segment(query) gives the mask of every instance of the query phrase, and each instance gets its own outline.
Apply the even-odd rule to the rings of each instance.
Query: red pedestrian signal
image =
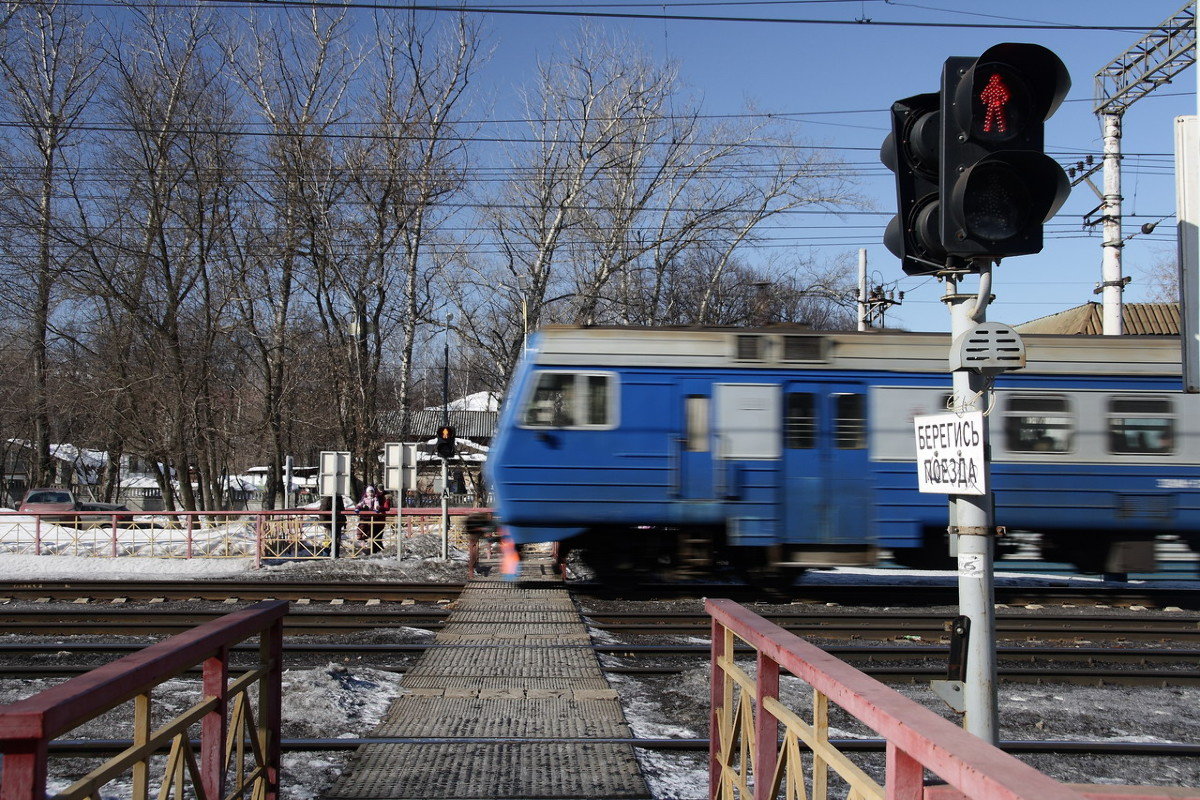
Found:
[[[1069,193],[1069,183],[1063,169],[1044,153],[1044,122],[1056,111],[1070,88],[1070,78],[1062,61],[1052,51],[1035,44],[1005,43],[990,48],[978,58],[949,58],[943,68],[940,116],[941,131],[939,240],[949,255],[967,258],[995,258],[1041,252],[1043,245],[1043,224],[1059,210]]]

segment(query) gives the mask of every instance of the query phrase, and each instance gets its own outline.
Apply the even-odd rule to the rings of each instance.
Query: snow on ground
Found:
[[[93,556],[0,554],[0,580],[9,581],[52,580],[132,580],[193,578],[198,579],[225,578],[254,570],[254,561],[250,558],[198,558],[188,559],[141,557],[132,556],[111,558]]]

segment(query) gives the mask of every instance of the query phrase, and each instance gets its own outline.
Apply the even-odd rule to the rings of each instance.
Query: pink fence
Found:
[[[1081,800],[1086,796],[1200,798],[1200,791],[1171,794],[1154,787],[1077,787],[1061,784],[813,645],[730,600],[707,600],[706,607],[712,618],[712,679],[711,690],[710,799],[766,800],[780,796],[827,800],[832,772],[849,786],[848,798],[862,800]],[[886,777],[882,786],[829,742],[829,701],[855,717],[886,740]],[[781,669],[799,678],[812,688],[813,698],[809,720],[779,701]],[[734,647],[738,639],[756,650],[756,669],[750,671],[734,661]],[[924,786],[925,769],[944,780],[948,786]]]
[[[168,512],[79,512],[47,514],[0,512],[0,553],[43,555],[74,555],[107,557],[148,556],[164,558],[254,558],[258,564],[264,559],[327,558],[333,556],[331,511],[293,510],[264,511]],[[340,516],[342,533],[337,555],[355,557],[408,548],[420,534],[441,534],[441,510],[433,508],[404,508],[385,515],[360,515],[345,511]],[[450,538],[453,545],[466,547],[462,526],[465,516],[491,511],[485,508],[450,508],[451,523]]]
[[[127,701],[134,700],[132,745],[82,777],[56,796],[56,800],[99,798],[103,784],[132,772],[134,798],[148,798],[152,782],[163,788],[157,796],[185,797],[185,784],[191,779],[192,796],[217,800],[251,795],[258,800],[276,800],[279,783],[282,658],[282,619],[289,609],[286,601],[268,601],[222,617],[0,709],[0,753],[4,754],[0,779],[0,800],[44,800],[49,773],[48,742]],[[201,700],[156,730],[151,729],[153,688],[198,664],[202,664]],[[256,635],[260,638],[258,665],[231,681],[228,658],[233,645]],[[199,760],[193,751],[191,729],[199,727]],[[257,687],[257,711],[251,689]],[[151,760],[167,751],[165,759]]]

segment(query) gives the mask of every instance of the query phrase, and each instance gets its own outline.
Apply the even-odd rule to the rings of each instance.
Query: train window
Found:
[[[1012,397],[1008,400],[1004,421],[1005,439],[1007,450],[1015,452],[1067,452],[1071,449],[1074,427],[1067,398],[1063,396],[1047,395],[1041,396]]]
[[[1109,451],[1118,454],[1168,454],[1175,452],[1175,422],[1172,402],[1166,398],[1132,397],[1113,397],[1108,401]]]
[[[785,447],[792,449],[810,449],[815,447],[816,431],[817,423],[815,409],[814,395],[810,393],[790,392],[785,395]]]
[[[761,361],[765,358],[764,350],[763,337],[758,335],[736,335],[736,359],[740,361]]]
[[[614,415],[612,405],[612,376],[600,374],[580,374],[564,372],[541,372],[531,397],[525,407],[522,419],[525,426],[566,428],[577,427],[607,427],[611,425]]]
[[[599,375],[587,375],[583,377],[586,385],[585,402],[585,416],[584,425],[607,425],[609,417],[608,407],[609,401],[609,382],[607,376]]]
[[[685,398],[685,408],[686,426],[684,447],[687,452],[705,452],[709,450],[709,397],[701,395],[691,395]]]
[[[865,395],[859,394],[837,394],[835,398],[836,419],[835,426],[835,445],[837,449],[866,449],[866,434]]]

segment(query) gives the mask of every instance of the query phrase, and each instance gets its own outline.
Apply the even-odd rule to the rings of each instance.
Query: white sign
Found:
[[[981,411],[960,413],[914,416],[919,492],[926,493],[981,495],[986,493],[984,459],[983,415]]]
[[[384,450],[384,488],[390,491],[416,490],[416,444],[386,443]]]
[[[321,451],[319,461],[318,488],[321,495],[325,496],[346,495],[350,490],[350,451]]]

